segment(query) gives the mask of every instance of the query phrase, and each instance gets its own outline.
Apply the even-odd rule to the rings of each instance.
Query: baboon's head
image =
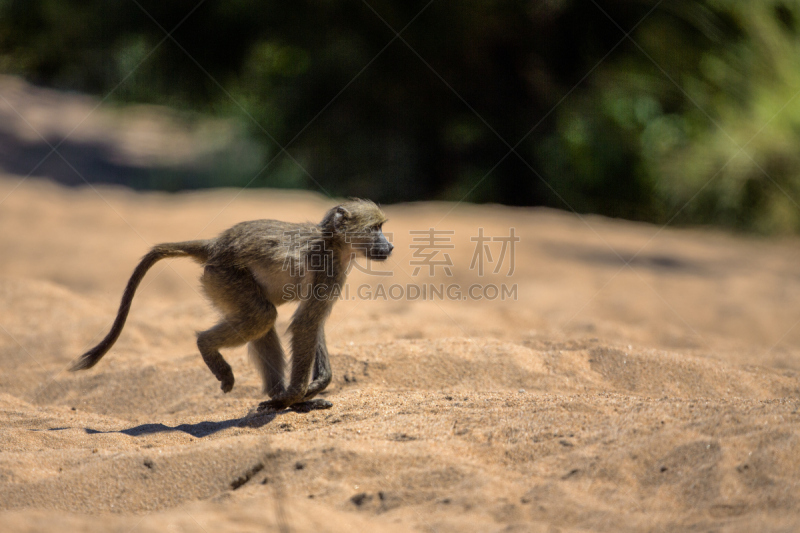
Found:
[[[357,199],[342,204],[329,210],[321,224],[324,230],[343,237],[345,243],[351,246],[352,251],[371,259],[382,261],[387,259],[393,249],[393,245],[388,242],[382,231],[382,226],[387,220],[384,214],[376,204],[368,200]]]

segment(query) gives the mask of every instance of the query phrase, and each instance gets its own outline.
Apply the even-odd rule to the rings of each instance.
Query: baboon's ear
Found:
[[[337,206],[333,221],[334,231],[340,231],[344,228],[346,221],[350,219],[351,213],[347,209],[342,206]]]

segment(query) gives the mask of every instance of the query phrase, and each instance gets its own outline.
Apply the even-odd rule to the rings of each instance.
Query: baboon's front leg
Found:
[[[272,397],[279,396],[285,392],[284,375],[285,359],[278,335],[274,327],[263,336],[250,342],[248,346],[249,355],[257,370],[262,378],[263,386],[263,392]]]
[[[323,300],[311,299],[300,305],[295,313],[290,329],[292,336],[292,361],[289,385],[283,393],[275,396],[270,400],[259,404],[258,411],[270,409],[281,409],[303,401],[308,391],[310,378],[315,367],[320,331],[326,317],[328,302]]]
[[[332,373],[325,339],[324,328],[320,328],[313,372],[312,379],[303,401],[307,401],[323,391],[330,383],[332,378]]]

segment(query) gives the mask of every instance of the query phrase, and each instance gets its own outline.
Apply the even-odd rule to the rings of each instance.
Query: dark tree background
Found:
[[[47,86],[93,93],[120,102],[154,102],[196,112],[244,117],[262,147],[265,170],[255,176],[220,173],[218,180],[188,185],[243,185],[321,189],[335,195],[369,197],[382,202],[439,199],[549,206],[657,222],[714,223],[767,233],[800,230],[800,160],[797,141],[800,135],[798,2],[603,0],[565,0],[464,2],[343,1],[190,0],[0,0],[0,69]]]

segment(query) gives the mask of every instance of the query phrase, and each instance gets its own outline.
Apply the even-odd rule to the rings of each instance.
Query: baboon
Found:
[[[263,381],[263,390],[271,399],[260,404],[258,410],[280,409],[311,400],[328,386],[332,377],[324,331],[324,324],[344,283],[350,261],[357,255],[380,261],[386,260],[393,249],[381,230],[387,218],[377,205],[367,200],[352,200],[330,209],[319,224],[259,220],[239,223],[214,239],[160,244],[153,247],[137,265],[124,291],[118,313],[109,333],[98,345],[87,352],[70,368],[74,371],[91,368],[103,357],[118,339],[127,318],[135,291],[147,271],[159,260],[171,257],[189,257],[204,266],[201,282],[205,293],[222,315],[222,320],[212,328],[197,334],[197,345],[205,363],[220,382],[222,391],[228,393],[234,385],[233,371],[218,350],[248,343],[248,352]],[[288,386],[284,385],[284,355],[275,326],[278,306],[286,302],[300,300],[291,322],[292,362]],[[331,407],[330,401],[316,400],[318,407]]]

